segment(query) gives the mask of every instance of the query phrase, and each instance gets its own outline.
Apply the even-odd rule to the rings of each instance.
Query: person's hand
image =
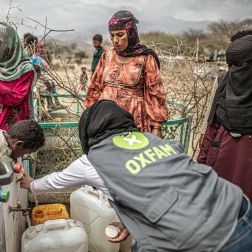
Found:
[[[121,230],[120,231],[117,237],[113,238],[107,237],[108,240],[113,243],[119,243],[127,239],[130,234],[128,230],[125,228],[121,222],[112,222],[114,223],[109,224],[117,227]]]
[[[162,136],[161,132],[161,128],[153,128],[152,130],[152,134],[156,136],[161,138]]]
[[[29,174],[23,173],[22,177],[21,177],[16,181],[19,182],[20,182],[20,186],[21,188],[30,190],[30,185],[33,180],[33,178],[28,175]]]

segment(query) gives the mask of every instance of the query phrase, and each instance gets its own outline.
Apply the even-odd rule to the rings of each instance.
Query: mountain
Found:
[[[207,27],[210,23],[210,21],[188,21],[180,19],[175,18],[171,16],[168,16],[162,19],[156,20],[156,22],[143,21],[141,26],[142,30],[140,31],[144,32],[155,31],[160,31],[175,34],[177,34],[187,30],[191,28],[196,29],[207,30]]]
[[[166,16],[160,19],[158,16],[150,21],[146,20],[142,20],[138,27],[139,32],[144,32],[144,33],[152,31],[158,31],[175,34],[181,33],[191,28],[199,30],[207,30],[207,26],[209,25],[210,21],[187,21],[180,19],[175,18],[171,16]],[[99,25],[90,23],[87,25],[83,25],[80,27],[76,28],[74,32],[62,33],[53,35],[56,39],[68,42],[70,43],[75,42],[87,42],[90,44],[92,37],[95,33],[99,33],[103,35],[105,39],[109,39],[109,33],[107,29],[106,25]]]

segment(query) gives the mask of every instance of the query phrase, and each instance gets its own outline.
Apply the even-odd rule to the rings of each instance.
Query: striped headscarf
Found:
[[[33,66],[30,59],[26,53],[23,47],[20,39],[15,29],[11,26],[3,22],[0,22],[0,39],[2,42],[0,49],[0,80],[5,81],[10,81],[15,80],[21,77],[25,73],[34,70]],[[37,79],[35,77],[34,81]],[[35,76],[37,76],[35,72]]]

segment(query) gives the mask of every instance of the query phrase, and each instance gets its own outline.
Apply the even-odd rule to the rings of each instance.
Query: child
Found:
[[[21,120],[13,125],[6,131],[0,130],[0,162],[4,155],[15,161],[17,158],[22,157],[26,154],[31,154],[29,153],[35,152],[44,145],[45,141],[44,135],[42,129],[36,121],[32,120]]]
[[[81,69],[82,73],[81,72],[80,79],[81,89],[82,91],[86,91],[87,87],[88,78],[86,70],[86,67],[82,67]]]
[[[93,45],[95,49],[93,56],[93,58],[91,66],[92,76],[98,63],[104,50],[104,48],[102,46],[102,42],[103,40],[102,35],[98,34],[97,34],[93,36]]]

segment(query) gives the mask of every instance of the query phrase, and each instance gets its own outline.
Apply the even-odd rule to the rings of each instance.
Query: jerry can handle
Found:
[[[62,208],[57,208],[59,209],[55,209],[49,210],[47,214],[49,215],[53,215],[62,213]]]
[[[93,190],[87,190],[88,193],[98,198],[99,198],[99,196],[97,192]]]
[[[107,207],[112,208],[112,207],[107,196],[100,190],[95,190],[93,187],[89,186],[85,186],[85,189],[84,190],[90,194],[98,198],[98,200],[104,201]]]
[[[95,190],[93,187],[87,186],[86,191],[90,194],[96,197],[100,200],[104,200],[103,201],[105,200],[104,193],[103,195],[102,191],[98,190]]]
[[[107,207],[111,208],[112,207],[107,196],[100,190],[98,190],[99,200],[100,200],[104,201]]]
[[[51,220],[44,222],[43,227],[43,232],[45,233],[49,231],[64,229],[66,228],[66,223],[65,221],[61,219],[56,219],[58,220]]]

